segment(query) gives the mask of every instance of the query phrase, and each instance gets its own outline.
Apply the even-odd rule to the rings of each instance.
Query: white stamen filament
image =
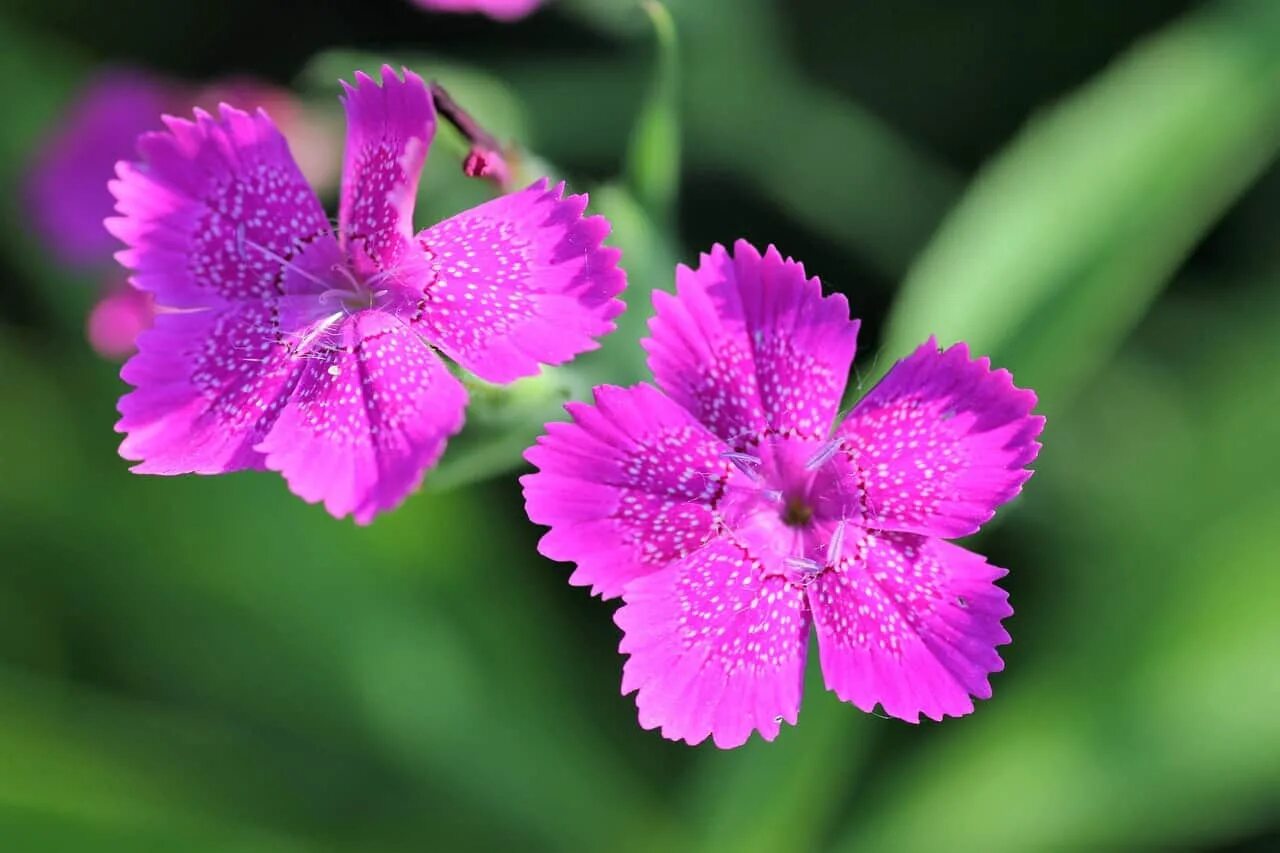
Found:
[[[815,560],[803,557],[788,557],[783,560],[784,565],[803,574],[817,574],[823,571],[823,566]]]
[[[297,346],[297,351],[301,352],[306,350],[320,335],[344,317],[344,312],[336,312],[321,320],[314,328],[301,338]]]
[[[828,566],[834,566],[842,554],[846,525],[846,520],[842,518],[837,525],[828,544],[826,556],[826,562]]]
[[[807,460],[804,466],[806,470],[811,471],[817,470],[827,463],[842,447],[842,439],[835,439],[825,444],[813,455]]]
[[[729,461],[743,473],[754,480],[759,478],[758,470],[762,462],[759,458],[746,453],[734,452],[725,452],[720,454],[721,458]]]

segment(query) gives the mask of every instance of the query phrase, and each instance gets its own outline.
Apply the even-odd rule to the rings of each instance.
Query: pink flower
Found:
[[[465,13],[472,12],[485,14],[497,20],[510,21],[525,17],[541,4],[544,0],[412,0],[415,4],[425,9],[436,12]]]
[[[542,181],[413,234],[412,213],[418,180],[436,124],[432,102],[420,77],[384,67],[382,84],[358,72],[355,86],[345,85],[348,132],[337,233],[269,117],[224,107],[216,118],[197,109],[195,122],[167,118],[168,130],[141,138],[142,163],[121,163],[112,188],[120,215],[106,224],[129,247],[116,256],[133,273],[132,282],[174,313],[160,313],[121,374],[135,389],[120,400],[121,453],[141,474],[220,473],[243,469],[279,470],[297,495],[363,523],[399,503],[417,486],[462,424],[467,393],[433,350],[434,346],[484,380],[506,383],[594,347],[623,306],[615,297],[626,284],[614,250],[600,245],[609,227],[601,217],[583,217],[585,196],[568,196]]]
[[[819,281],[771,247],[763,256],[740,240],[731,254],[717,245],[696,270],[677,269],[678,295],[657,293],[647,350],[657,386],[597,387],[594,405],[569,404],[572,423],[553,423],[527,457],[540,471],[523,478],[528,515],[551,528],[539,545],[544,556],[578,563],[570,582],[625,601],[615,618],[624,633],[623,693],[637,691],[640,724],[694,744],[710,735],[721,748],[741,745],[754,729],[771,741],[783,720],[796,723],[809,632],[816,628],[822,671],[830,689],[867,712],[879,703],[888,714],[913,722],[970,713],[973,697],[989,698],[988,675],[1003,668],[995,647],[1010,640],[1000,621],[1012,612],[995,580],[1005,572],[944,539],[972,534],[1028,479],[1044,419],[1030,414],[1037,398],[960,345],[941,351],[932,339],[900,363],[840,421],[837,412],[855,350],[856,329],[843,296],[822,297]]]
[[[108,359],[122,359],[136,352],[136,338],[152,325],[155,312],[154,298],[150,294],[132,287],[125,281],[119,281],[108,288],[91,310],[86,322],[86,336],[93,349],[102,357]]]

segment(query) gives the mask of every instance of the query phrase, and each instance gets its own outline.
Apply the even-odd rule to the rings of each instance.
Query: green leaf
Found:
[[[1198,240],[1277,153],[1280,134],[1280,5],[1256,0],[1232,0],[1197,13],[1138,46],[1057,107],[1031,123],[980,175],[908,276],[890,317],[885,348],[896,359],[934,333],[946,341],[965,339],[974,348],[1015,369],[1019,381],[1041,391],[1044,412],[1058,412],[1070,394],[1111,354]]]
[[[656,68],[650,91],[637,119],[627,159],[628,181],[635,197],[655,219],[665,223],[671,218],[676,198],[680,176],[679,67],[676,25],[666,7],[656,0],[646,0],[642,5],[653,25],[658,49]]]

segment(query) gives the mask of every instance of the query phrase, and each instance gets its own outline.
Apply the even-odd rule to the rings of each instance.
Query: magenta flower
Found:
[[[430,11],[456,13],[482,13],[497,20],[512,21],[526,16],[539,6],[544,0],[411,0],[417,5]]]
[[[129,248],[117,254],[138,287],[153,294],[162,311],[121,374],[135,389],[120,400],[121,453],[143,474],[220,473],[243,469],[279,470],[297,495],[363,523],[403,500],[440,456],[448,438],[461,428],[467,395],[432,347],[489,382],[509,382],[594,347],[623,306],[615,297],[626,284],[614,250],[601,245],[609,224],[600,217],[582,217],[586,199],[539,182],[413,234],[412,213],[419,175],[436,127],[432,102],[420,77],[384,67],[382,85],[358,72],[355,86],[345,85],[348,132],[337,232],[291,158],[284,139],[264,112],[252,115],[224,106],[216,118],[197,109],[195,122],[166,118],[168,130],[140,138],[141,163],[121,163],[112,188],[120,215],[107,225]]]
[[[995,580],[1006,572],[944,539],[972,534],[1027,480],[1044,419],[1030,414],[1037,397],[959,345],[943,351],[931,340],[898,364],[842,421],[836,416],[855,348],[856,330],[843,295],[822,296],[819,281],[771,247],[763,256],[740,240],[731,254],[717,245],[696,270],[677,269],[678,295],[657,293],[647,350],[657,386],[597,387],[595,405],[569,404],[572,423],[553,423],[527,457],[540,471],[523,478],[528,516],[551,528],[539,545],[544,556],[578,563],[570,582],[625,601],[615,618],[624,633],[623,693],[636,692],[641,725],[693,744],[711,736],[720,747],[741,745],[754,729],[771,741],[783,720],[796,723],[810,626],[816,630],[824,679],[841,699],[913,722],[970,713],[973,697],[989,698],[988,675],[1003,668],[995,647],[1010,640],[1000,621],[1012,612]]]

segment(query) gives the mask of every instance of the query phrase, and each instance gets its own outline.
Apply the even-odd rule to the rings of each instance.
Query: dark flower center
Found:
[[[782,513],[782,519],[785,524],[792,527],[804,527],[812,520],[814,513],[813,507],[799,497],[788,497]]]

